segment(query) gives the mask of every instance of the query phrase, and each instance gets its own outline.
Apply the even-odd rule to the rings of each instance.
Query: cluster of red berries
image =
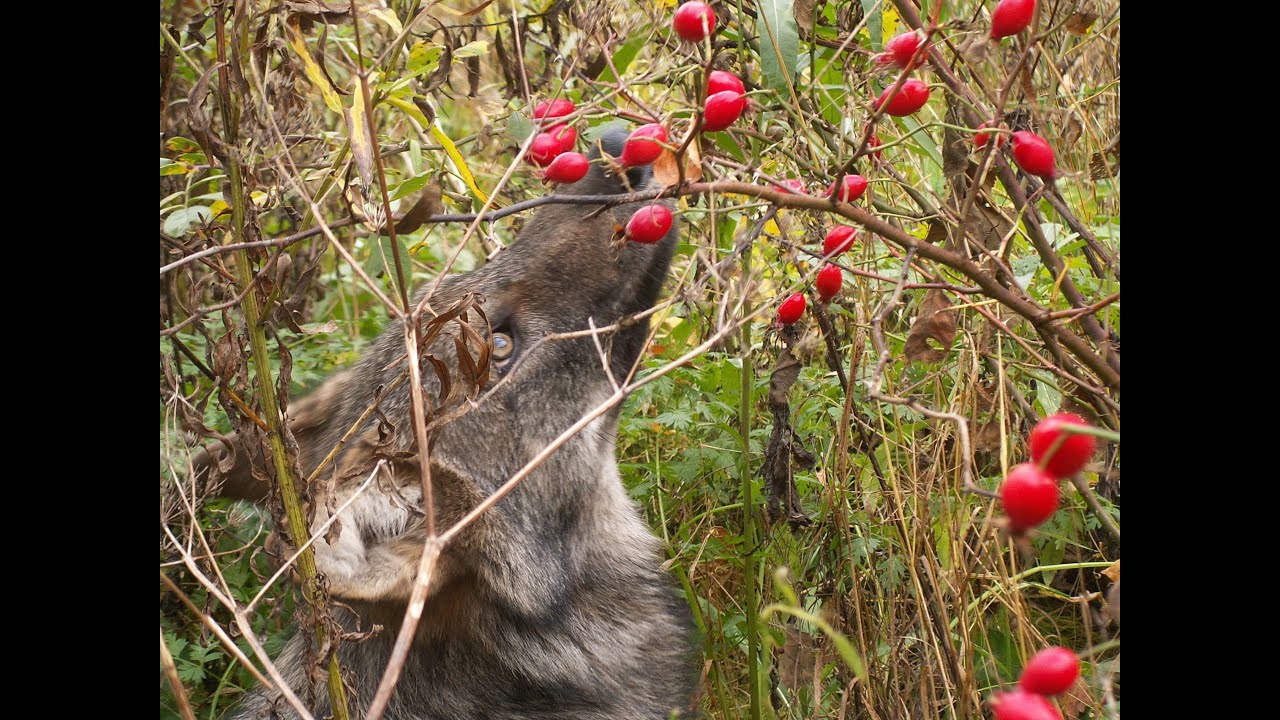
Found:
[[[1029,131],[1013,132],[1013,153],[1016,163],[1028,174],[1037,176],[1051,183],[1057,175],[1054,151],[1045,138]],[[1020,33],[1031,25],[1036,5],[1035,0],[1001,0],[992,12],[990,37],[994,41]],[[987,145],[992,133],[976,133],[973,137],[974,146],[980,150]],[[996,127],[1007,132],[1007,128],[994,122],[984,122],[978,128]],[[1004,143],[1004,134],[996,134],[995,148]]]
[[[995,693],[990,701],[997,720],[1061,720],[1061,716],[1046,697],[1066,692],[1075,682],[1079,675],[1079,660],[1071,650],[1061,647],[1051,647],[1037,653],[1025,667],[1020,678],[1018,687],[1011,691]]]
[[[706,98],[704,102],[702,131],[713,132],[726,129],[736,121],[746,107],[745,89],[741,80],[732,74],[722,71],[714,71],[709,74]],[[683,3],[676,11],[673,17],[673,29],[684,40],[694,43],[702,42],[715,31],[716,19],[713,9],[706,3],[699,0]]]
[[[892,85],[885,89],[872,105],[877,110],[883,109],[886,114],[894,116],[904,116],[912,114],[921,109],[928,102],[930,90],[927,84],[917,78],[907,78],[894,94]],[[896,67],[908,71],[919,65],[927,50],[923,37],[919,31],[911,31],[894,37],[887,45],[885,52],[876,57],[881,65]]]
[[[557,123],[538,133],[531,144],[527,156],[530,162],[544,168],[543,177],[550,182],[563,183],[572,183],[582,179],[587,174],[589,167],[588,159],[582,154],[573,151],[578,134],[572,126],[564,123]],[[534,108],[533,117],[545,124],[569,115],[576,110],[575,104],[565,98],[541,102]]]
[[[652,164],[661,154],[668,137],[665,127],[659,123],[648,123],[637,128],[628,136],[618,161],[624,166],[631,167]],[[646,244],[659,242],[672,227],[673,219],[670,209],[660,204],[650,204],[636,211],[625,226],[625,235],[629,240]]]
[[[1094,436],[1073,431],[1070,426],[1086,426],[1086,422],[1078,416],[1070,413],[1058,413],[1041,420],[1030,433],[1029,442],[1033,463],[1022,463],[1011,468],[1000,488],[999,495],[1013,533],[1021,534],[1043,523],[1056,512],[1059,502],[1058,481],[1079,472],[1097,449]]]

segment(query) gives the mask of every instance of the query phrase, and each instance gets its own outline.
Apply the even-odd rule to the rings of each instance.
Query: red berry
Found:
[[[1040,651],[1028,662],[1021,675],[1018,685],[1025,691],[1042,695],[1055,695],[1067,692],[1079,676],[1079,661],[1075,653],[1066,648],[1054,646]]]
[[[916,30],[898,35],[886,45],[886,52],[879,55],[878,62],[883,65],[890,65],[906,69],[924,40]]]
[[[715,70],[708,75],[707,92],[708,97],[717,93],[727,91],[732,91],[740,94],[745,94],[745,87],[741,80],[736,76],[728,72],[719,70]]]
[[[999,490],[1001,502],[1009,519],[1011,529],[1017,534],[1042,524],[1057,510],[1059,502],[1058,486],[1054,478],[1031,463],[1022,463],[1011,468]]]
[[[1061,720],[1061,716],[1048,700],[1040,695],[1029,693],[1019,689],[1007,692],[996,692],[990,702],[995,714],[996,720]]]
[[[671,228],[673,223],[672,214],[666,206],[659,204],[652,204],[641,208],[632,215],[625,228],[626,237],[631,241],[648,244],[655,243],[661,240]]]
[[[973,135],[973,141],[976,148],[981,149],[985,147],[989,141],[993,133],[977,133]],[[995,140],[995,147],[998,148],[1004,144],[1007,136],[1003,133],[994,133]],[[995,126],[994,122],[983,122],[978,128],[986,128]],[[997,127],[1004,129],[1004,125],[1001,124]]]
[[[805,297],[803,293],[795,293],[782,302],[777,311],[777,322],[781,325],[790,325],[796,322],[803,315],[806,305]]]
[[[866,190],[869,182],[862,176],[858,175],[846,175],[843,179],[840,193],[834,198],[839,202],[852,202],[861,197]],[[829,196],[834,190],[834,184],[829,186],[827,191]]]
[[[576,107],[571,101],[564,99],[557,99],[550,101],[543,101],[536,106],[533,112],[534,119],[553,119],[563,117],[568,115],[575,111]]]
[[[663,148],[659,143],[665,143],[668,138],[667,131],[660,123],[649,123],[638,128],[630,134],[624,146],[620,160],[621,164],[625,166],[638,166],[651,164],[660,156]]]
[[[716,22],[715,15],[711,7],[705,3],[695,0],[681,5],[674,14],[673,21],[673,26],[677,34],[686,41],[693,42],[700,42],[714,32]]]
[[[867,143],[866,156],[871,157],[877,160],[881,160],[883,152],[877,148],[881,148],[882,142],[875,133],[869,136]]]
[[[807,194],[807,190],[805,184],[802,180],[791,178],[779,181],[776,185],[781,189],[787,192],[795,194]]]
[[[706,100],[704,107],[703,132],[712,132],[722,130],[733,124],[741,114],[746,104],[744,96],[734,91],[723,91],[710,96]]]
[[[546,132],[557,138],[560,143],[560,152],[567,152],[572,151],[576,143],[577,131],[571,126],[562,124],[556,125],[546,130]]]
[[[1071,413],[1059,413],[1043,419],[1036,424],[1029,437],[1029,442],[1032,458],[1038,464],[1043,464],[1048,473],[1057,478],[1069,477],[1079,472],[1093,455],[1096,449],[1096,439],[1093,435],[1079,434],[1068,434],[1063,425],[1089,425],[1084,419]],[[1045,464],[1044,459],[1059,437],[1067,433],[1066,438]]]
[[[1013,134],[1013,152],[1014,158],[1020,167],[1029,174],[1038,176],[1050,183],[1057,175],[1053,149],[1045,139],[1029,131],[1018,131]]]
[[[549,181],[559,183],[574,183],[583,178],[589,170],[589,162],[583,154],[575,152],[565,152],[554,158],[544,171],[544,178]]]
[[[834,265],[828,264],[819,271],[815,284],[817,291],[822,302],[827,302],[838,293],[842,285],[843,277],[841,269]]]
[[[1019,33],[1028,27],[1032,21],[1035,5],[1035,0],[1000,0],[992,14],[990,38],[996,40]]]
[[[562,152],[560,139],[548,132],[538,133],[527,152],[527,157],[532,163],[545,168]]]
[[[905,81],[897,93],[888,103],[885,108],[886,113],[893,116],[904,116],[909,115],[921,109],[927,102],[931,92],[927,84],[914,78]],[[885,102],[893,88],[891,84],[879,97],[874,104],[874,109],[879,109]]]
[[[856,228],[838,225],[828,231],[823,244],[823,256],[834,257],[845,252],[851,248],[856,239]]]

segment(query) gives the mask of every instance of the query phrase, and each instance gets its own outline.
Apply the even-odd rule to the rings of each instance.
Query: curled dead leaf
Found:
[[[665,187],[673,186],[679,183],[680,179],[679,167],[675,153],[665,149],[653,164],[654,177]],[[691,182],[696,182],[702,179],[701,163],[697,143],[690,143],[684,154],[684,180]]]
[[[905,345],[904,351],[909,361],[924,362],[939,362],[947,356],[956,334],[957,329],[956,312],[951,309],[951,304],[942,290],[932,289],[927,292],[921,305],[917,319],[913,324]],[[929,344],[930,339],[942,346],[938,349]]]

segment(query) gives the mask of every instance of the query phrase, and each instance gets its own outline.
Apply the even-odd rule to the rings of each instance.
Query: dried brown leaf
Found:
[[[798,29],[805,31],[810,31],[813,27],[813,18],[814,0],[795,0],[793,7],[794,16]]]
[[[395,231],[400,234],[412,232],[422,226],[429,217],[443,212],[442,193],[439,183],[431,183],[424,187],[417,200],[408,212],[402,216],[395,226]]]
[[[1073,685],[1058,697],[1058,702],[1063,714],[1064,720],[1076,720],[1088,709],[1096,705],[1089,691],[1089,686],[1083,677],[1077,677]]]
[[[813,684],[815,675],[826,665],[837,661],[838,656],[824,636],[816,636],[804,633],[789,625],[785,630],[785,637],[778,661],[778,679],[781,686],[793,692]]]
[[[1120,562],[1118,559],[1115,563],[1101,571],[1101,574],[1109,579],[1114,583],[1118,583],[1120,580]]]
[[[680,175],[675,154],[665,148],[653,165],[654,178],[658,180],[664,188],[676,185],[680,179]],[[702,170],[697,143],[690,143],[684,155],[684,177],[686,181],[696,182],[702,179]]]
[[[997,251],[1005,238],[1013,231],[1013,224],[997,209],[980,199],[972,205],[969,215],[966,230],[971,241],[975,241],[983,247],[992,252]]]
[[[973,447],[976,452],[994,452],[1000,448],[1002,434],[998,417],[993,419],[979,426],[973,437]]]
[[[1098,13],[1086,12],[1078,12],[1071,15],[1067,20],[1064,27],[1071,33],[1082,35],[1086,33],[1099,17]]]
[[[956,311],[950,309],[951,304],[942,290],[932,289],[927,292],[921,305],[919,313],[906,341],[904,351],[909,361],[922,362],[939,362],[947,356],[957,331]],[[941,349],[931,346],[928,340],[933,340],[941,345]]]

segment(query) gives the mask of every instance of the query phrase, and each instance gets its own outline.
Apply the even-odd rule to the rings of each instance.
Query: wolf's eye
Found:
[[[515,343],[513,338],[510,334],[503,332],[494,332],[492,336],[493,347],[492,356],[493,360],[501,363],[508,360],[513,356],[515,349]]]

